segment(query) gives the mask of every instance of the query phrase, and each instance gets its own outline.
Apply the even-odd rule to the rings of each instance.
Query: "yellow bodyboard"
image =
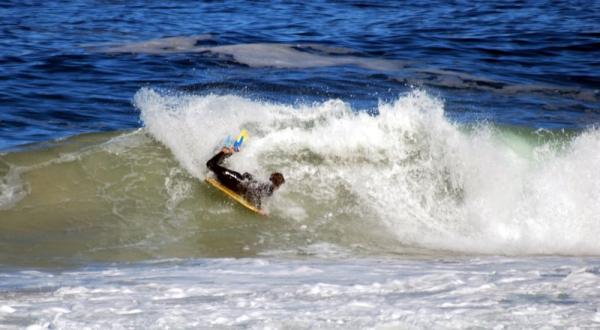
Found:
[[[216,178],[208,177],[204,180],[208,183],[220,190],[231,198],[239,203],[248,209],[259,214],[263,215],[267,215],[266,212],[258,208],[242,196],[221,184]]]

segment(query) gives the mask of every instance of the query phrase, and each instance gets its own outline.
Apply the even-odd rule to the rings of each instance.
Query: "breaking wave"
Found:
[[[232,158],[231,166],[266,176],[270,171],[279,170],[285,173],[289,183],[272,206],[285,217],[337,222],[350,218],[386,228],[404,245],[477,253],[539,253],[594,254],[600,252],[600,247],[596,241],[600,194],[599,176],[594,169],[600,165],[600,133],[594,129],[573,137],[549,132],[519,132],[485,126],[467,127],[450,122],[444,115],[443,102],[418,89],[391,103],[379,105],[376,116],[353,108],[338,99],[312,105],[292,106],[254,101],[235,96],[162,96],[151,90],[142,90],[135,97],[147,129],[155,138],[168,147],[186,170],[199,178],[206,174],[203,165],[223,136],[246,127],[253,133],[246,150]]]
[[[576,133],[521,130],[483,124],[469,125],[454,123],[444,116],[444,102],[422,90],[414,90],[389,103],[382,103],[375,109],[356,109],[340,100],[300,105],[279,104],[231,95],[186,95],[167,93],[145,88],[137,92],[134,101],[145,127],[137,131],[81,135],[49,146],[0,155],[2,192],[0,196],[1,262],[14,263],[65,260],[133,260],[170,257],[230,257],[272,255],[287,256],[307,255],[344,256],[367,254],[540,254],[596,255],[600,253],[598,218],[600,211],[600,173],[600,132],[593,129]],[[240,208],[203,183],[206,161],[219,147],[224,136],[238,132],[243,127],[251,133],[244,150],[228,160],[232,168],[266,178],[271,171],[281,171],[286,177],[286,185],[266,204],[272,216],[266,221]]]

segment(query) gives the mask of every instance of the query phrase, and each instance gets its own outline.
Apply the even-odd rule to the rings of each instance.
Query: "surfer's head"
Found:
[[[278,172],[276,172],[271,174],[269,179],[275,188],[277,188],[282,185],[285,181],[285,180],[282,174]]]

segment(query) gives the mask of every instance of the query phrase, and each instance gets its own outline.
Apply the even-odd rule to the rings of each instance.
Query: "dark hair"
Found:
[[[278,187],[284,183],[285,183],[285,180],[282,174],[278,172],[274,172],[276,173],[272,173],[269,179],[275,187]]]

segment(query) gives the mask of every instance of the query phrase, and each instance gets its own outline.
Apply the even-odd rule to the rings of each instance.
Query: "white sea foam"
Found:
[[[10,314],[15,312],[16,311],[13,307],[6,305],[2,305],[4,306],[0,306],[0,313],[5,313]]]
[[[158,54],[178,53],[182,52],[199,53],[209,52],[222,57],[229,57],[239,63],[253,67],[300,68],[308,68],[347,65],[353,65],[369,69],[386,71],[402,69],[407,62],[396,60],[376,59],[351,55],[354,51],[345,48],[314,44],[301,44],[257,43],[210,46],[198,45],[198,42],[212,39],[206,35],[185,37],[174,37],[148,40],[140,42],[102,48],[102,52],[113,53],[135,53]]]
[[[6,174],[2,177],[0,177],[0,210],[9,209],[11,208],[24,198],[28,193],[28,188],[27,184],[22,181],[20,177],[20,171],[15,167],[11,166]]]
[[[413,91],[388,104],[380,104],[376,116],[352,108],[341,100],[330,100],[319,104],[293,106],[255,101],[236,96],[166,96],[149,89],[142,89],[134,98],[147,131],[170,149],[183,167],[194,176],[202,177],[207,173],[204,164],[227,134],[234,134],[244,127],[250,130],[250,139],[243,152],[231,158],[231,167],[266,177],[270,171],[278,170],[284,173],[288,182],[271,206],[276,214],[310,225],[316,221],[342,222],[347,216],[390,229],[399,244],[474,253],[540,254],[599,254],[600,250],[598,221],[600,212],[600,174],[594,170],[600,167],[600,133],[594,129],[569,140],[541,144],[490,127],[466,128],[451,122],[444,115],[443,102],[422,91]]]
[[[256,329],[273,328],[454,328],[513,328],[568,327],[597,328],[599,320],[596,303],[600,297],[597,289],[600,279],[590,265],[597,263],[596,259],[554,258],[524,258],[519,259],[485,258],[437,261],[427,260],[356,259],[348,261],[288,260],[261,262],[250,259],[219,259],[157,264],[132,264],[119,266],[118,276],[103,277],[104,270],[115,266],[97,266],[91,269],[56,274],[59,283],[69,283],[66,287],[39,289],[47,284],[45,274],[6,273],[4,280],[12,286],[11,294],[3,298],[4,307],[0,308],[0,320],[6,327],[28,324],[33,328],[82,328],[86,326],[97,329],[143,328],[195,328],[209,326]]]
[[[165,188],[169,196],[169,200],[167,202],[167,208],[170,210],[174,209],[179,203],[187,198],[191,195],[191,189],[192,189],[190,181],[179,168],[171,168],[169,175],[165,179]]]

